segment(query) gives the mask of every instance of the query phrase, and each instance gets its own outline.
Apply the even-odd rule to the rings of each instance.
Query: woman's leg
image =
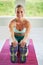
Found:
[[[27,49],[26,45],[23,47],[20,46],[19,48],[20,54],[20,62],[24,63],[25,61],[26,63],[26,57]]]
[[[18,48],[18,44],[15,48],[13,45],[13,42],[10,47],[11,58],[11,62],[15,63],[16,61],[17,63],[17,56]]]
[[[27,50],[27,46],[26,45],[23,47],[22,47],[19,45],[20,41],[25,37],[23,36],[15,36],[16,40],[17,38],[18,44],[18,50],[20,53],[20,62],[24,63],[25,62],[26,62]]]

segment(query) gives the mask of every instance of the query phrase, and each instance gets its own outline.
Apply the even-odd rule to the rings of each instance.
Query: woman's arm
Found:
[[[28,21],[27,20],[25,24],[26,30],[25,35],[23,40],[27,40],[28,37],[30,32],[31,26],[30,22]]]
[[[20,43],[24,43],[25,46],[25,43],[27,40],[29,36],[30,32],[31,26],[30,22],[26,20],[24,25],[25,25],[26,30],[25,35],[23,41],[22,39]]]
[[[15,25],[15,24],[14,20],[12,20],[9,25],[9,27],[11,34],[12,40],[15,41],[16,40],[14,36],[14,32],[13,29]]]
[[[26,21],[25,25],[26,29],[25,35],[23,40],[21,40],[21,41],[20,44],[21,42],[21,47],[24,47],[26,43],[27,39],[29,36],[31,25],[29,21]]]

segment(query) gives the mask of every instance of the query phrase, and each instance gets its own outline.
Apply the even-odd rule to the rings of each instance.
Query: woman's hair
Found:
[[[19,5],[16,6],[16,8],[22,7],[23,9],[23,6],[19,4]]]
[[[16,6],[15,11],[17,7],[18,9],[20,7],[24,9],[22,5],[21,6],[20,4]]]

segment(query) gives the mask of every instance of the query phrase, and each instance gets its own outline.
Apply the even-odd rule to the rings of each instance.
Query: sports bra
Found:
[[[13,29],[15,33],[21,33],[21,34],[26,32],[26,28],[25,28],[20,31],[16,29],[16,27],[13,28],[15,29]]]

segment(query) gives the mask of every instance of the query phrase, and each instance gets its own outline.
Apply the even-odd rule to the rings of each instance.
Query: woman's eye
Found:
[[[23,11],[20,12],[23,13]]]
[[[23,11],[19,11],[21,12],[17,11],[18,15],[19,13],[23,13]]]
[[[19,11],[16,12],[19,13]]]

